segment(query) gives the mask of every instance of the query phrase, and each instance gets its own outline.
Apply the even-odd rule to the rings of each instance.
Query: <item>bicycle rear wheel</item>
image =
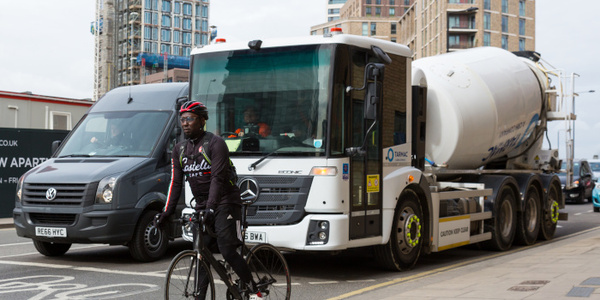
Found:
[[[257,284],[258,289],[261,293],[264,299],[290,299],[291,291],[291,279],[287,263],[282,254],[273,246],[269,244],[260,244],[253,247],[247,255],[246,260],[248,264],[254,280]]]
[[[203,261],[198,259],[197,252],[193,250],[184,250],[174,257],[168,269],[165,284],[165,299],[208,299],[215,300],[215,290],[214,281],[208,265]],[[198,285],[198,289],[195,289],[196,285]]]

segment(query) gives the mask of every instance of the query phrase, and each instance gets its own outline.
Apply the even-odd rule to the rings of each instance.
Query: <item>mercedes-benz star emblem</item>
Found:
[[[51,201],[55,199],[57,194],[57,190],[54,188],[49,188],[46,192],[46,196],[47,200]]]
[[[240,187],[240,195],[243,201],[254,201],[258,198],[259,192],[259,188],[257,183],[255,180],[248,178],[243,178],[238,184],[239,189]]]

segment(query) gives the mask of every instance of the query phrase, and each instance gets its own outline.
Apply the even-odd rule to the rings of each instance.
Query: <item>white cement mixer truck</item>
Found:
[[[240,191],[257,195],[257,201],[249,208],[246,240],[251,243],[267,242],[286,250],[334,252],[356,247],[372,247],[376,260],[390,270],[404,270],[414,266],[420,255],[478,242],[492,249],[507,250],[515,243],[530,245],[541,239],[552,239],[564,204],[560,182],[554,172],[560,167],[557,150],[541,150],[547,122],[561,117],[554,104],[556,95],[548,74],[534,59],[522,58],[504,50],[490,47],[466,50],[412,61],[412,51],[403,45],[361,36],[335,34],[331,35],[235,43],[220,42],[192,51],[189,99],[205,103],[209,111],[208,130],[220,135],[225,139],[238,172]]]

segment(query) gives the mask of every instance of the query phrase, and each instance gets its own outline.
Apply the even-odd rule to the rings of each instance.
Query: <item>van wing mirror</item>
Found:
[[[53,156],[56,151],[60,146],[62,142],[62,140],[55,140],[54,142],[53,140],[51,147],[51,152]]]

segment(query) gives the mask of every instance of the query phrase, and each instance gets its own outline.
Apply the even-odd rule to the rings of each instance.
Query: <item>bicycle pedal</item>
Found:
[[[249,300],[262,300],[263,298],[261,293],[259,292],[255,293],[257,294],[250,294],[249,296]]]

